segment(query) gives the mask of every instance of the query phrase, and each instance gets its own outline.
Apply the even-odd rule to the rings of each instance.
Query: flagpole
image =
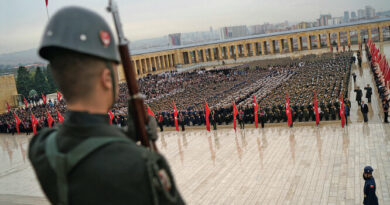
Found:
[[[47,16],[49,20],[49,18],[48,7],[46,5]]]

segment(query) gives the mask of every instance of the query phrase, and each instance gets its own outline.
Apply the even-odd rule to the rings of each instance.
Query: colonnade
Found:
[[[378,37],[378,41],[382,42],[384,40],[383,35],[383,29],[390,30],[390,20],[384,22],[349,26],[341,26],[336,28],[324,29],[318,28],[317,30],[311,29],[292,31],[285,34],[268,34],[256,36],[250,36],[246,39],[234,40],[222,42],[209,43],[204,45],[183,47],[178,49],[173,49],[150,53],[146,53],[133,56],[132,64],[139,75],[170,70],[175,70],[177,66],[187,66],[193,64],[243,58],[255,56],[260,56],[281,53],[292,53],[296,51],[318,49],[332,46],[334,44],[339,47],[354,44],[361,44],[364,39],[372,39],[372,33],[373,29],[377,29]],[[351,41],[351,36],[352,36],[358,40]],[[365,33],[364,37],[361,32]]]

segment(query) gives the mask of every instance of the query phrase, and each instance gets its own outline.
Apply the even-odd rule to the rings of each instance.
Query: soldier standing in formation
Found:
[[[364,122],[368,122],[368,117],[367,115],[369,111],[367,104],[363,103],[365,102],[363,100],[361,103],[361,111],[363,115],[364,121]]]
[[[117,66],[120,62],[119,55],[112,32],[103,18],[94,12],[78,7],[68,7],[58,11],[50,20],[44,32],[38,55],[50,62],[53,76],[67,103],[68,112],[64,122],[54,129],[44,129],[32,138],[29,147],[29,157],[44,193],[52,204],[95,204],[185,204],[179,193],[168,164],[162,155],[140,146],[136,144],[138,137],[129,135],[134,139],[129,139],[123,130],[109,124],[107,112],[118,98],[118,83]],[[156,123],[151,118],[147,127],[148,134],[152,140],[157,140]]]
[[[371,102],[372,89],[369,84],[366,84],[368,85],[364,88],[366,91],[366,98],[368,99],[368,103],[372,103]]]
[[[364,189],[364,197],[363,204],[366,205],[378,205],[378,199],[375,192],[376,192],[376,185],[374,177],[372,175],[373,169],[371,166],[367,166],[364,168],[363,179],[365,180]]]
[[[361,104],[361,100],[363,93],[362,95],[362,91],[358,85],[357,89],[354,90],[354,91],[356,94],[356,100],[359,106]]]

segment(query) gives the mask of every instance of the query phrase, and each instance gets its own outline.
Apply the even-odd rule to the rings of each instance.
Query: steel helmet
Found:
[[[45,29],[41,42],[39,50],[39,54],[43,59],[51,60],[50,52],[56,49],[65,49],[101,58],[109,61],[113,61],[119,63],[120,59],[113,35],[110,28],[104,19],[98,14],[90,10],[73,6],[64,8],[55,13],[51,18]]]

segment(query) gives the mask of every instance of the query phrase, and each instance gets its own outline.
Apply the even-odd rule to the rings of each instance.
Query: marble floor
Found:
[[[369,123],[363,123],[360,110],[356,103],[353,89],[349,89],[352,103],[350,122],[347,127],[341,128],[339,121],[332,123],[324,123],[317,127],[309,125],[290,128],[286,125],[267,127],[263,129],[249,128],[235,132],[232,128],[209,132],[199,129],[195,129],[184,132],[177,132],[171,131],[159,133],[160,137],[157,145],[170,164],[181,193],[189,204],[362,204],[362,192],[364,181],[361,177],[364,165],[371,165],[375,169],[374,174],[377,185],[377,193],[380,204],[390,204],[390,125],[381,123],[383,116],[375,88],[369,114]],[[18,136],[0,135],[0,204],[48,204],[37,182],[30,164],[26,156],[28,144],[31,136],[22,135]],[[363,68],[353,67],[353,71],[358,75],[356,83],[351,82],[350,88],[357,86],[363,87],[368,83],[374,86],[372,77],[365,61]],[[390,55],[390,42],[381,46],[382,51]]]

